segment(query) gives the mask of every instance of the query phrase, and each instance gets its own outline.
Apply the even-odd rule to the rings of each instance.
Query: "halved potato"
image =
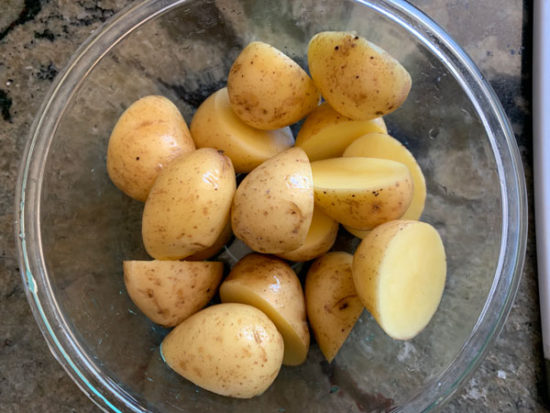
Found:
[[[291,147],[294,142],[291,130],[287,127],[269,131],[256,129],[246,124],[239,118],[235,114],[231,108],[226,87],[213,94],[202,103],[197,110],[190,125],[191,133],[197,147],[211,147],[222,151],[230,158],[237,173],[245,173],[249,172],[266,160]]]
[[[353,235],[358,238],[363,239],[367,236],[370,231],[371,230],[359,230],[348,226],[344,226],[345,230],[352,234]]]
[[[251,254],[240,260],[234,267],[222,284],[219,291],[222,302],[234,302],[252,305],[263,311],[274,323],[283,337],[284,343],[284,354],[283,365],[298,365],[304,362],[307,356],[310,342],[303,291],[299,280],[295,273],[288,264],[278,259],[258,254]]]
[[[401,219],[405,219],[418,220],[423,212],[426,196],[426,185],[424,176],[416,160],[409,150],[396,139],[386,134],[380,133],[370,133],[358,138],[345,149],[343,157],[356,157],[360,156],[393,160],[402,163],[408,167],[413,181],[414,190],[411,203]]]
[[[443,243],[436,229],[427,223],[417,221],[397,220],[378,226],[361,242],[354,255],[352,270],[356,290],[363,304],[386,333],[393,338],[404,340],[411,339],[424,329],[436,311],[441,299],[446,279],[446,258]]]
[[[318,208],[314,208],[313,216],[310,227],[305,240],[304,244],[295,250],[283,253],[277,254],[278,256],[287,260],[299,262],[304,261],[308,261],[326,253],[331,248],[335,241],[338,231],[338,223],[326,215]]]
[[[401,163],[390,160],[358,157],[338,158],[316,161],[311,163],[314,184],[315,204],[319,207],[329,216],[344,225],[359,229],[368,230],[382,223],[401,217],[408,207],[412,199],[413,189],[412,179],[408,168]]]
[[[318,345],[328,362],[332,361],[348,336],[363,310],[363,305],[356,293],[352,275],[352,266],[353,256],[345,252],[331,252],[315,260],[309,270],[306,277],[305,290],[307,315]]]
[[[223,272],[223,264],[219,262],[158,261],[123,261],[124,280],[128,294],[137,307],[152,321],[166,327],[171,327],[176,325],[205,306],[212,299],[221,280]]]
[[[325,102],[316,108],[308,116],[301,127],[296,139],[296,146],[303,148],[311,161],[332,158],[341,156],[347,146],[360,136],[368,133],[375,132],[387,133],[387,129],[384,121],[381,117],[366,121],[358,120],[354,120],[344,116],[334,110],[329,104]]]
[[[233,235],[230,222],[229,219],[222,232],[212,246],[208,247],[205,249],[195,253],[190,256],[186,257],[186,261],[201,261],[206,260],[216,255],[229,241]]]

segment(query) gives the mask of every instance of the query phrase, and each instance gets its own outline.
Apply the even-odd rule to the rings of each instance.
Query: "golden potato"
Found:
[[[229,219],[223,230],[213,245],[195,253],[185,258],[188,261],[201,261],[206,260],[216,255],[230,240],[233,235]]]
[[[382,223],[401,217],[409,206],[412,198],[413,190],[412,178],[407,167],[401,163],[389,160],[359,157],[336,158],[312,162],[311,165],[314,183],[315,205],[322,209],[327,215],[342,224],[357,229],[368,230]]]
[[[353,235],[358,238],[363,239],[367,236],[370,231],[371,230],[359,230],[348,226],[344,226],[344,227],[346,230],[347,231]]]
[[[304,261],[308,261],[326,253],[333,245],[336,239],[339,227],[338,223],[326,215],[318,208],[314,208],[312,220],[304,244],[295,250],[282,253],[276,255],[287,260],[299,262]]]
[[[222,302],[235,302],[252,305],[265,313],[277,327],[284,340],[284,354],[283,365],[299,365],[305,361],[309,348],[310,339],[306,316],[304,297],[300,282],[295,273],[286,263],[278,259],[258,254],[251,254],[240,260],[233,268],[220,287],[219,291]]]
[[[252,249],[258,252],[277,254],[297,249],[304,243],[311,223],[313,212],[313,184],[310,163],[304,151],[299,148],[291,148],[266,161],[247,175],[238,187],[234,197],[231,213],[231,219],[233,231],[236,237],[242,240]]]
[[[386,134],[380,133],[369,133],[359,138],[347,147],[343,155],[345,157],[356,157],[360,156],[393,160],[402,163],[407,166],[411,174],[414,189],[411,203],[401,219],[405,219],[418,220],[423,212],[426,196],[426,185],[424,176],[415,158],[406,147],[394,138]]]
[[[193,118],[190,126],[192,135],[197,147],[212,147],[223,151],[231,159],[237,173],[245,173],[249,172],[266,160],[291,147],[295,143],[289,127],[270,131],[256,129],[246,124],[236,116],[230,106],[227,88],[223,88],[213,94],[200,105]]]
[[[130,297],[137,307],[152,321],[166,327],[176,326],[185,319],[205,306],[213,297],[221,280],[223,272],[223,264],[219,262],[155,261],[124,261],[123,265],[125,286]]]
[[[237,303],[224,303],[206,308],[186,319],[167,335],[161,344],[161,352],[166,363],[179,374],[196,385],[217,394],[239,398],[251,398],[264,392],[273,382],[280,371],[284,350],[283,339],[275,326],[263,312],[251,306]]]
[[[159,175],[145,204],[142,221],[142,233],[144,245],[149,255],[160,260],[181,259],[212,246],[217,240],[227,224],[229,217],[231,204],[236,185],[235,173],[230,159],[213,148],[202,148],[184,155],[171,162]]]
[[[326,100],[337,112],[352,119],[363,120],[373,119],[389,113],[397,109],[405,100],[411,88],[411,78],[408,72],[400,63],[384,50],[361,37],[348,32],[323,32],[314,36],[309,43],[308,52],[308,59],[309,67],[312,78]]]
[[[292,124],[300,120],[313,110],[319,104],[320,94],[312,80],[300,66],[282,52],[264,42],[251,42],[239,55],[232,66],[228,76],[227,85],[230,102],[235,114],[247,124],[255,128],[267,130],[281,128]]]
[[[107,171],[112,182],[122,191],[129,196],[140,201],[145,201],[156,178],[162,169],[174,159],[180,155],[194,150],[195,146],[185,121],[176,106],[169,100],[161,96],[146,96],[133,103],[121,116],[117,122],[110,136],[107,152]]]
[[[305,290],[307,315],[318,345],[328,362],[332,361],[345,341],[363,310],[363,305],[356,293],[352,275],[352,266],[353,256],[345,252],[331,252],[315,260],[309,270],[306,277]]]
[[[386,133],[387,129],[384,121],[381,117],[370,120],[355,120],[345,117],[334,110],[329,104],[325,102],[316,108],[308,116],[299,130],[296,140],[296,145],[302,148],[307,154],[310,161],[313,161],[337,157],[341,156],[347,146],[357,138],[365,134],[373,132],[379,132]]]
[[[444,247],[437,230],[427,223],[417,221],[397,220],[380,225],[370,232],[361,242],[354,255],[352,270],[356,290],[363,304],[386,333],[393,338],[404,340],[411,339],[424,329],[436,311],[442,296],[446,278],[446,260]]]

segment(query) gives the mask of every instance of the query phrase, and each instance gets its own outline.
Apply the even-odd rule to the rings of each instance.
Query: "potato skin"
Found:
[[[213,148],[201,148],[191,153],[181,156],[164,169],[157,179],[145,204],[142,221],[142,233],[144,245],[149,255],[160,260],[181,259],[212,246],[221,234],[229,219],[230,208],[236,185],[235,173],[230,159]]]
[[[310,338],[306,317],[306,311],[303,291],[299,280],[296,274],[289,265],[280,259],[259,254],[249,254],[237,263],[222,284],[219,291],[222,302],[238,302],[255,306],[264,312],[274,323],[283,337],[285,351],[283,365],[299,365],[305,361],[309,350]]]
[[[314,261],[307,274],[305,286],[306,305],[308,318],[318,344],[328,362],[332,361],[345,341],[363,310],[363,306],[355,290],[352,274],[352,266],[353,256],[345,252],[330,252]]]
[[[304,151],[299,148],[291,148],[266,161],[247,175],[236,190],[231,211],[231,220],[233,231],[236,237],[242,240],[254,251],[265,253],[280,253],[296,249],[304,243],[311,223],[313,212],[313,182],[310,163]]]
[[[236,173],[248,173],[264,161],[293,146],[294,140],[289,127],[268,131],[256,129],[246,124],[236,116],[230,106],[227,88],[223,88],[208,97],[198,108],[191,122],[191,133],[198,148],[211,147],[222,151],[232,160]]]
[[[130,297],[139,309],[152,321],[166,327],[176,326],[188,317],[203,308],[213,297],[221,280],[223,273],[223,264],[219,262],[158,261],[123,261],[125,287]]]
[[[309,43],[308,52],[308,62],[312,78],[326,100],[337,112],[352,119],[363,120],[373,119],[389,113],[397,109],[405,100],[411,88],[411,77],[405,68],[395,59],[385,51],[363,38],[347,32],[322,32],[314,36]]]
[[[176,106],[167,98],[160,96],[146,96],[133,103],[121,116],[117,122],[110,136],[107,152],[107,171],[112,182],[122,191],[129,196],[140,201],[145,201],[156,178],[162,169],[174,159],[180,155],[194,150],[195,146],[186,123]]]
[[[283,357],[283,340],[275,326],[263,312],[251,306],[235,303],[225,303],[208,307],[185,320],[173,330],[164,340],[161,347],[162,354],[167,364],[178,373],[198,386],[218,394],[238,398],[251,398],[264,392],[272,383],[278,375]]]
[[[242,51],[233,64],[230,70],[227,82],[228,92],[231,105],[236,115],[245,123],[255,128],[268,130],[281,128],[292,124],[303,118],[319,104],[320,94],[312,80],[299,65],[279,50],[263,42],[252,42]]]

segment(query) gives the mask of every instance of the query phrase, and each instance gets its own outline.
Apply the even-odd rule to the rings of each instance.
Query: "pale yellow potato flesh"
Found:
[[[374,119],[396,110],[405,100],[411,88],[411,77],[405,68],[387,52],[363,38],[352,33],[344,32],[322,32],[314,36],[309,43],[308,52],[308,60],[311,76],[325,99],[336,111],[349,118],[360,120]]]
[[[283,253],[277,254],[280,257],[290,261],[301,262],[311,260],[326,253],[333,245],[336,239],[339,227],[338,223],[326,215],[318,208],[314,208],[311,224],[305,240],[304,244],[295,250]]]
[[[292,124],[303,118],[319,104],[320,94],[312,80],[304,70],[295,62],[279,50],[263,42],[253,42],[244,48],[233,64],[228,75],[227,85],[230,102],[235,114],[247,124],[255,128],[267,130],[282,128]]]
[[[235,173],[230,159],[215,149],[209,148],[202,148],[184,155],[171,162],[158,176],[145,204],[142,221],[142,234],[144,245],[149,255],[160,260],[181,259],[203,250],[213,245],[219,237],[228,223],[232,199],[235,192],[236,182]]]
[[[346,117],[335,111],[329,104],[325,102],[316,108],[308,116],[301,127],[296,138],[296,146],[303,148],[311,161],[333,158],[341,156],[345,149],[358,137],[368,133],[375,132],[387,133],[387,129],[383,118],[377,118],[370,120],[354,120]]]
[[[203,308],[213,297],[222,278],[223,272],[223,263],[219,262],[158,261],[123,261],[124,280],[127,292],[134,303],[151,321],[166,327],[176,326],[188,317]]]
[[[284,350],[283,339],[272,321],[261,311],[251,306],[237,303],[226,303],[211,306],[198,312],[185,320],[169,333],[162,342],[161,349],[164,360],[176,372],[196,385],[217,394],[238,398],[250,398],[262,394],[273,382],[280,371]]]
[[[396,219],[402,216],[409,206],[413,195],[413,184],[409,170],[404,164],[390,160],[360,157],[350,157],[348,158],[338,158],[316,161],[311,163],[314,185],[315,205],[320,208],[330,217],[342,224],[357,229],[368,230],[385,222]]]
[[[331,252],[315,260],[307,273],[305,289],[307,316],[319,347],[328,362],[332,361],[344,343],[363,310],[363,306],[355,290],[352,274],[352,266],[353,256],[345,252]]]
[[[344,157],[356,157],[361,156],[373,158],[390,159],[402,163],[407,166],[411,174],[414,188],[412,200],[410,205],[401,218],[404,219],[418,220],[421,216],[424,208],[426,196],[426,185],[424,176],[421,169],[416,160],[409,150],[396,139],[387,134],[379,133],[369,133],[357,139],[347,147],[343,154]]]
[[[231,211],[231,218],[232,228],[235,236],[243,241],[252,249],[257,252],[277,254],[297,249],[304,243],[311,223],[314,205],[313,194],[313,183],[310,164],[305,152],[299,148],[291,148],[264,162],[247,175],[236,190]]]
[[[284,357],[283,364],[292,366],[302,364],[306,359],[309,348],[310,338],[306,317],[306,312],[303,291],[299,279],[289,265],[278,259],[258,254],[251,254],[240,260],[233,268],[220,287],[219,292],[222,302],[237,302],[251,305],[258,308],[266,314],[277,327],[284,340]]]
[[[194,150],[195,146],[186,123],[178,109],[169,99],[161,96],[147,96],[140,99],[127,108],[117,122],[110,136],[107,152],[107,171],[112,182],[122,191],[129,196],[140,201],[145,201],[156,178],[162,169],[174,159],[180,155]]]
[[[420,221],[398,220],[378,226],[363,240],[355,252],[352,269],[354,282],[358,295],[366,308],[373,316],[384,331],[394,339],[407,340],[413,338],[425,328],[435,313],[442,297],[446,279],[446,257],[443,243],[436,229],[428,224]]]
[[[248,125],[235,115],[230,104],[226,87],[209,96],[198,108],[191,122],[190,128],[193,139],[198,147],[211,147],[222,151],[232,160],[236,173],[245,173],[249,172],[266,160],[289,148],[295,143],[290,128],[286,127],[281,129],[271,130],[259,130]]]

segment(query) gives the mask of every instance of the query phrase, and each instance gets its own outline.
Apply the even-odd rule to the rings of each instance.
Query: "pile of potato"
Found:
[[[412,85],[408,72],[385,51],[357,35],[344,32],[322,32],[313,37],[308,47],[309,76],[299,65],[278,50],[262,42],[252,42],[238,56],[229,72],[227,87],[212,94],[198,107],[189,129],[177,108],[166,97],[147,96],[134,103],[121,115],[110,137],[107,155],[107,170],[114,184],[132,198],[145,202],[142,224],[143,243],[153,261],[124,261],[124,279],[130,299],[154,322],[173,329],[162,342],[162,355],[169,366],[188,380],[218,394],[248,399],[264,392],[276,378],[282,364],[293,366],[305,362],[310,346],[310,326],[319,346],[329,363],[335,357],[365,307],[385,331],[394,339],[410,339],[420,332],[433,316],[441,299],[446,277],[445,253],[440,236],[431,225],[418,221],[424,208],[426,187],[423,175],[414,157],[400,142],[388,135],[382,116],[397,109],[405,100]],[[209,261],[235,234],[255,252],[240,260],[223,281],[223,263]],[[354,255],[339,251],[331,252],[340,224],[362,240]],[[312,261],[304,287],[287,261]],[[295,142],[289,126],[305,118]],[[218,292],[222,303],[204,308]],[[237,188],[236,172],[246,174]]]

